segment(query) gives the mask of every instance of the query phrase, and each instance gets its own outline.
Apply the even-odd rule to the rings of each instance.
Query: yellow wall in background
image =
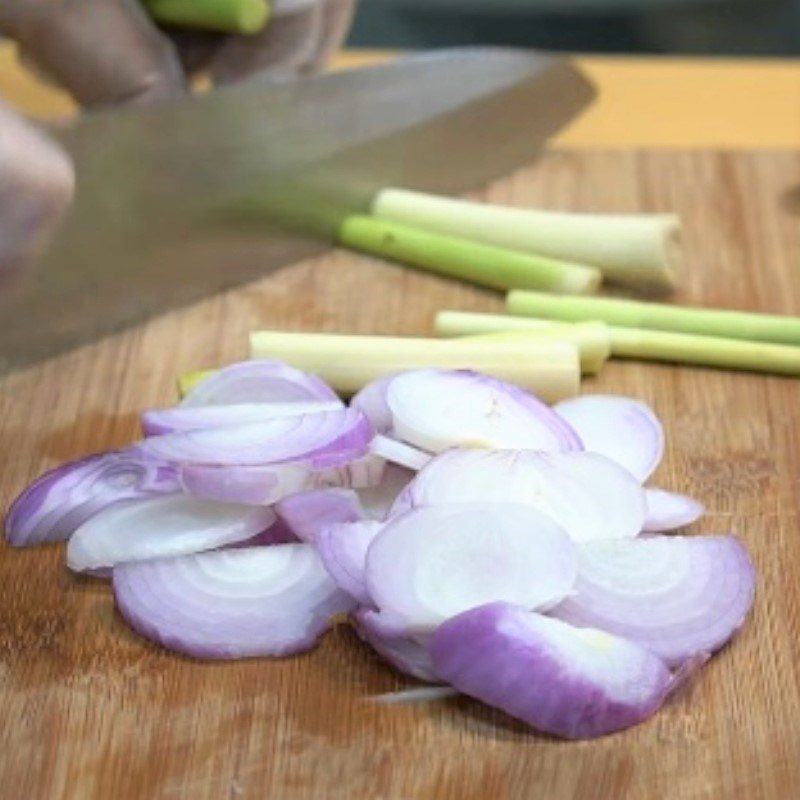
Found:
[[[694,59],[655,57],[585,57],[576,60],[600,91],[596,103],[556,138],[554,145],[568,147],[661,147],[800,148],[800,60]],[[64,94],[33,79],[17,65],[11,46],[0,45],[0,96],[31,115],[44,118],[62,117],[74,112],[74,105]],[[390,54],[356,51],[340,55],[337,68],[349,68],[390,58]]]

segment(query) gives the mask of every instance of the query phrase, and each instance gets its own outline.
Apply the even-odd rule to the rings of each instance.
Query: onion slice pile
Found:
[[[283,656],[310,650],[335,616],[349,611],[354,602],[334,584],[312,546],[304,544],[287,544],[268,547],[246,548],[149,561],[131,562],[115,567],[113,575],[113,588],[120,612],[134,629],[144,636],[180,653],[200,658],[221,659],[261,656]]]
[[[655,471],[663,456],[664,448],[664,435],[662,426],[650,407],[640,401],[625,397],[606,395],[590,395],[559,402],[553,409],[576,431],[587,451],[598,453],[607,457],[624,467],[642,483]]]
[[[96,571],[106,569],[122,562],[197,553],[248,540],[269,529],[277,519],[271,508],[221,504],[178,494],[143,500],[128,501],[104,510],[81,525],[70,538],[67,549],[67,565],[74,571]]]
[[[436,674],[462,692],[503,710],[541,731],[570,739],[594,737],[610,733],[641,722],[658,709],[671,689],[671,674],[659,658],[639,645],[590,628],[576,628],[562,622],[503,603],[494,603],[470,610],[444,623],[434,633],[429,648]]]
[[[389,521],[370,545],[366,559],[366,583],[369,596],[377,608],[401,620],[411,634],[429,632],[449,617],[492,600],[504,600],[532,609],[548,608],[556,604],[571,591],[576,575],[575,546],[557,525],[530,506],[510,504],[463,504],[414,509]]]
[[[640,643],[673,667],[699,654],[714,652],[725,644],[741,626],[753,603],[755,590],[755,572],[746,550],[735,536],[670,537],[654,536],[625,541],[589,542],[579,548],[579,570],[574,592],[552,611],[553,615],[574,625],[595,627]]]
[[[497,379],[465,370],[422,369],[394,374],[366,386],[347,407],[321,379],[274,360],[234,364],[207,377],[175,408],[149,410],[141,415],[146,438],[124,450],[82,459],[45,474],[19,496],[6,517],[6,536],[13,546],[68,539],[68,564],[73,570],[110,576],[121,615],[143,636],[189,657],[219,659],[288,655],[310,649],[335,620],[346,614],[360,637],[398,671],[437,686],[435,698],[461,691],[524,720],[541,731],[573,739],[602,735],[645,720],[740,629],[754,601],[756,575],[745,548],[735,536],[659,536],[700,519],[705,508],[693,498],[643,486],[665,451],[663,428],[648,405],[628,398],[595,394],[548,407],[526,391]],[[400,694],[398,702],[431,697],[429,688]]]
[[[413,507],[452,505],[469,502],[517,503],[529,505],[552,519],[576,541],[630,537],[636,536],[642,530],[646,509],[643,490],[627,471],[603,456],[590,453],[540,453],[532,451],[494,450],[452,450],[438,456],[420,472],[398,498],[391,512],[393,516]]]
[[[645,490],[647,508],[647,512],[642,531],[649,532],[662,532],[675,530],[692,524],[705,515],[705,508],[703,504],[688,496],[659,489],[649,488]]]

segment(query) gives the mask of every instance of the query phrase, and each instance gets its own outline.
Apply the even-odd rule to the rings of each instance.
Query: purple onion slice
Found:
[[[386,519],[390,510],[400,494],[409,484],[417,473],[402,467],[387,462],[381,482],[375,486],[359,490],[358,494],[364,509],[365,515],[369,518],[382,521]]]
[[[238,363],[216,371],[192,389],[184,398],[181,405],[187,407],[249,403],[278,403],[321,400],[326,401],[339,401],[338,396],[326,383],[316,376],[305,373],[280,361],[268,360],[251,360]]]
[[[196,406],[177,406],[169,408],[148,410],[141,413],[142,430],[146,436],[161,435],[178,432],[208,428],[230,427],[240,425],[268,421],[276,418],[340,410],[342,403],[337,400],[304,401],[257,403],[245,403],[222,405]]]
[[[659,658],[639,645],[598,630],[580,628],[504,603],[494,603],[467,611],[447,621],[435,631],[428,647],[436,674],[462,692],[500,709],[543,732],[570,739],[599,737],[642,722],[660,707],[671,687],[671,673]]]
[[[119,503],[95,515],[78,528],[70,539],[67,549],[67,565],[74,571],[98,572],[123,562],[192,554],[248,540],[271,527],[277,518],[271,508],[223,504],[202,500],[185,495],[169,495],[161,497]]]
[[[42,475],[18,496],[10,508],[5,520],[5,529],[8,542],[14,546],[25,546],[64,540],[70,537],[75,529],[100,511],[124,500],[140,499],[179,492],[180,486],[175,468],[124,450],[110,453],[94,455],[65,464]]]
[[[661,424],[651,408],[643,402],[626,397],[609,395],[590,395],[563,401],[554,406],[555,412],[567,422],[579,435],[587,451],[601,454],[613,460],[625,468],[642,483],[655,471],[663,456],[664,448],[664,432]]]
[[[431,454],[420,450],[407,444],[383,435],[376,435],[370,446],[371,452],[391,463],[416,471],[420,470],[429,463],[432,458]]]
[[[385,376],[370,383],[362,389],[351,399],[350,406],[359,410],[367,416],[376,432],[386,434],[391,432],[393,425],[392,415],[386,400],[386,389],[395,376]]]
[[[409,634],[429,632],[446,619],[469,608],[496,600],[512,602],[530,609],[551,608],[571,591],[576,575],[575,546],[555,523],[532,507],[519,504],[467,503],[458,505],[414,509],[387,522],[370,546],[366,557],[366,583],[368,595],[379,610],[403,621]]]
[[[365,585],[365,571],[366,555],[370,545],[382,527],[382,523],[371,520],[357,521],[325,525],[319,532],[314,543],[327,570],[338,586],[362,605],[372,605],[372,600]]]
[[[706,512],[705,506],[698,501],[688,496],[653,488],[645,489],[647,512],[643,527],[644,532],[662,532],[675,530],[690,525],[700,519]]]
[[[557,452],[582,450],[583,446],[579,437],[565,421],[533,395],[515,386],[485,375],[469,371],[425,369],[403,373],[394,377],[386,388],[386,402],[392,416],[394,437],[432,453],[459,446],[493,448],[531,449]]]
[[[113,586],[118,608],[130,625],[143,636],[171,650],[201,659],[233,659],[258,656],[285,656],[309,650],[329,627],[332,618],[351,609],[352,599],[336,587],[313,548],[304,544],[286,544],[267,547],[232,549],[166,559],[125,563],[113,569]]]
[[[364,520],[364,511],[357,493],[349,489],[324,489],[297,493],[284,498],[274,507],[278,516],[300,540],[309,543],[316,543],[320,534],[325,527],[339,523],[355,523]]]
[[[649,649],[670,665],[678,665],[699,654],[714,652],[725,644],[742,625],[753,603],[755,591],[754,568],[742,543],[734,536],[697,536],[689,537],[647,536],[632,540],[585,543],[578,549],[579,571],[573,593],[551,611],[552,615],[575,625],[595,627],[635,641]]]
[[[135,445],[131,450],[143,457],[179,464],[195,464],[249,466],[299,461],[315,469],[341,465],[367,454],[373,432],[370,423],[360,412],[350,409],[279,418],[260,423],[253,423],[225,428],[194,430],[151,437]]]
[[[603,456],[587,453],[547,453],[505,450],[452,450],[438,456],[420,472],[398,498],[391,511],[391,517],[413,507],[438,506],[470,502],[493,503],[523,503],[547,515],[560,526],[576,541],[631,537],[641,532],[646,510],[644,493],[640,485],[627,471]]]
[[[380,614],[368,608],[359,608],[351,616],[356,631],[362,640],[371,646],[380,656],[401,673],[429,683],[442,683],[434,671],[432,661],[426,647],[430,637],[425,635],[415,636],[405,636],[386,629],[382,623]]]

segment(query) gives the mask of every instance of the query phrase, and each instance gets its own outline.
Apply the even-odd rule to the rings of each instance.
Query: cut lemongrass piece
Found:
[[[590,293],[596,291],[602,279],[601,273],[594,268],[477,242],[473,240],[434,232],[368,216],[352,216],[345,219],[338,232],[338,243],[351,249],[496,289],[526,288],[574,294]]]
[[[512,291],[507,296],[507,311],[516,315],[571,321],[600,320],[613,325],[637,329],[666,331],[746,340],[799,345],[800,341],[800,316],[779,315],[732,310],[691,307],[614,298],[577,298],[534,292]]]
[[[185,397],[197,386],[217,371],[215,370],[200,370],[183,374],[178,377],[178,391],[181,399]]]
[[[450,340],[419,338],[258,331],[251,334],[251,353],[254,358],[266,357],[277,358],[322,377],[336,389],[346,394],[353,393],[378,378],[406,370],[427,367],[475,370],[529,389],[544,401],[553,402],[576,395],[579,387],[580,367],[578,350],[574,345],[560,341],[479,341],[463,339]]]
[[[611,354],[610,334],[606,325],[601,322],[563,323],[524,319],[501,315],[451,311],[442,311],[436,315],[435,329],[438,334],[445,337],[467,337],[472,341],[566,341],[578,347],[582,372],[586,374],[596,374]]]
[[[373,201],[372,213],[378,217],[446,234],[460,236],[493,245],[598,267],[605,277],[630,286],[662,290],[674,285],[673,271],[679,259],[680,220],[675,214],[610,214],[570,213],[498,206],[389,188],[378,193]]]
[[[200,28],[225,33],[251,35],[262,31],[267,24],[270,14],[270,3],[265,0],[144,0],[144,4],[154,19],[161,23],[193,28]]]

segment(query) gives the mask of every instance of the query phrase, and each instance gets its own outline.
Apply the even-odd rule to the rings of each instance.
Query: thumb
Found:
[[[0,287],[5,288],[5,284],[27,264],[39,256],[50,240],[72,199],[74,188],[74,171],[68,156],[52,141],[0,102]]]

